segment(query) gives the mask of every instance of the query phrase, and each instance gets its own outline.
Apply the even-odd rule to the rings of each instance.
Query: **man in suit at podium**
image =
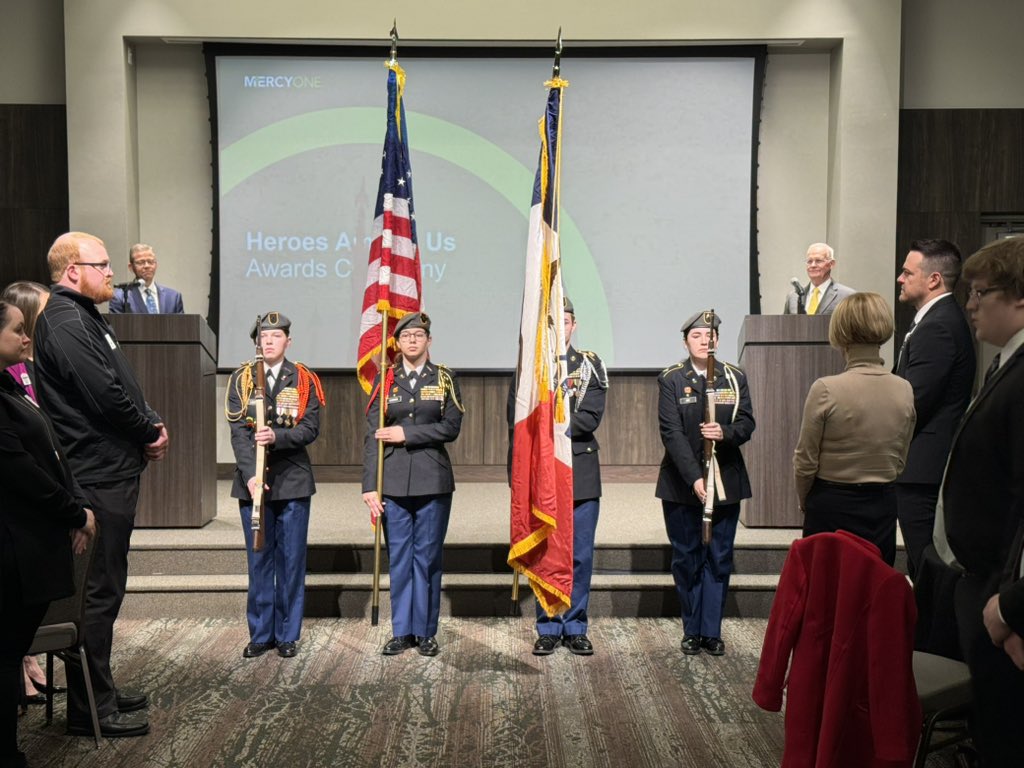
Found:
[[[797,289],[794,278],[794,289],[787,297],[783,314],[830,315],[841,300],[854,293],[854,289],[836,282],[832,279],[831,274],[836,264],[833,249],[825,243],[814,243],[809,246],[806,255],[805,264],[809,283]]]
[[[914,579],[920,567],[925,549],[931,541],[936,501],[954,431],[969,403],[975,374],[976,359],[972,335],[963,312],[951,292],[960,276],[961,256],[957,246],[945,240],[923,239],[912,242],[897,282],[900,286],[899,302],[915,307],[916,315],[898,353],[894,373],[912,384],[917,419],[905,469],[897,481],[898,519],[907,551],[909,576]]]
[[[156,284],[157,259],[151,246],[141,243],[131,246],[129,258],[129,266],[136,278],[134,282],[115,288],[114,297],[110,300],[109,309],[110,314],[132,313],[141,314],[184,314],[181,293],[171,288]]]

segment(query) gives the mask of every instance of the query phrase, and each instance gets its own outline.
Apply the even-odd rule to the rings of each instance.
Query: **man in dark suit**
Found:
[[[740,446],[750,439],[755,426],[745,372],[727,363],[715,360],[713,390],[707,387],[709,352],[717,342],[719,319],[713,312],[698,312],[681,326],[689,359],[664,370],[659,377],[658,418],[664,450],[655,493],[662,502],[666,528],[672,547],[672,571],[682,609],[684,636],[680,647],[685,655],[705,653],[716,656],[724,655],[725,646],[721,638],[721,623],[733,561],[733,548],[741,501],[752,494]],[[704,439],[714,442],[718,481],[715,488],[705,488]],[[714,505],[711,542],[705,546],[702,541],[702,514],[708,493]],[[713,421],[705,418],[707,399],[714,394]]]
[[[914,391],[914,403],[917,419],[905,469],[897,481],[898,518],[908,557],[909,576],[914,579],[922,561],[924,550],[931,541],[938,493],[953,434],[969,402],[975,374],[976,361],[973,340],[965,316],[951,293],[961,272],[961,256],[955,244],[944,240],[923,239],[912,242],[898,281],[900,288],[899,301],[914,307],[916,315],[899,351],[893,372],[909,381]]]
[[[964,572],[956,585],[955,608],[962,649],[971,672],[975,713],[971,727],[984,766],[1019,766],[1024,750],[1024,585],[1021,579],[1021,545],[1024,534],[1024,299],[1024,237],[995,241],[966,260],[963,272],[971,287],[967,308],[977,339],[1001,348],[981,388],[967,410],[954,437],[941,490],[934,536],[935,549],[947,564]]]
[[[255,361],[244,363],[228,380],[226,416],[230,424],[232,446],[237,464],[231,496],[238,499],[247,553],[249,582],[247,612],[250,641],[242,651],[245,658],[255,658],[276,647],[279,656],[290,659],[296,655],[303,613],[308,528],[311,496],[316,492],[307,446],[319,436],[319,410],[323,402],[322,388],[316,375],[302,364],[289,361],[284,355],[291,343],[289,319],[279,312],[269,312],[254,324],[250,334],[254,342],[258,333],[264,358],[266,426],[256,429],[255,405],[250,402],[254,389]],[[261,550],[255,551],[252,526],[253,494],[260,479],[256,477],[256,445],[267,448],[264,502],[260,521],[265,538]]]
[[[157,259],[152,247],[139,242],[130,248],[129,267],[136,279],[132,285],[118,287],[110,301],[109,310],[111,314],[127,313],[146,314],[184,314],[182,298],[180,293],[174,289],[156,284]]]
[[[572,447],[573,497],[573,587],[570,599],[571,606],[565,613],[550,617],[537,600],[536,607],[538,637],[534,644],[533,655],[550,655],[560,643],[577,655],[593,655],[593,646],[588,636],[588,608],[593,565],[595,537],[600,508],[601,484],[599,446],[594,434],[603,417],[608,380],[603,363],[594,352],[577,350],[569,342],[577,326],[572,302],[565,297],[563,314],[568,376],[565,387],[571,412],[570,435]],[[508,399],[509,448],[508,467],[511,473],[512,445],[515,417],[516,380],[514,376]]]
[[[831,275],[836,263],[833,250],[827,243],[814,243],[809,246],[806,254],[805,265],[809,281],[799,294],[796,290],[791,291],[787,297],[783,314],[797,314],[820,315],[831,314],[840,301],[853,293],[854,289],[833,281]]]
[[[161,418],[149,407],[133,371],[114,334],[95,306],[109,300],[113,292],[110,259],[102,241],[88,233],[72,232],[59,236],[46,257],[55,286],[35,328],[34,349],[38,403],[50,416],[72,472],[95,513],[98,526],[97,553],[88,575],[84,635],[101,732],[108,737],[140,736],[148,732],[148,721],[140,715],[127,715],[148,707],[147,695],[116,688],[110,666],[113,628],[125,595],[128,567],[128,556],[142,474],[148,462],[165,458],[169,437]],[[92,736],[90,712],[82,665],[76,654],[68,657],[68,734]]]

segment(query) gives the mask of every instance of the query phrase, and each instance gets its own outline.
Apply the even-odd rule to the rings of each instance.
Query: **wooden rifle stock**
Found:
[[[717,480],[715,476],[715,441],[704,437],[703,448],[705,498],[703,507],[701,531],[703,545],[708,545],[711,541],[713,513]],[[714,322],[715,314],[713,309],[705,313],[705,320],[709,325],[709,343],[705,384],[705,400],[704,423],[708,424],[716,422],[715,385],[715,337]]]
[[[267,446],[255,443],[255,474],[256,482],[253,490],[251,524],[253,536],[253,551],[260,551],[264,544],[264,534],[263,518],[267,464]],[[266,377],[263,353],[260,338],[260,317],[257,318],[256,350],[254,365],[254,388],[251,402],[255,412],[254,429],[258,431],[267,425],[266,394]]]

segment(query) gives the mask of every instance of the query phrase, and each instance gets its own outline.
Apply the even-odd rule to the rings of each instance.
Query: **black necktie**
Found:
[[[273,391],[274,381],[275,378],[273,372],[268,370],[266,376],[266,391],[268,394]]]
[[[417,381],[417,375],[416,371],[412,371],[409,376],[409,383],[410,389],[414,389],[416,385]]]
[[[984,375],[983,385],[987,384],[992,376],[995,374],[999,367],[1001,354],[997,352],[991,364]]]
[[[902,361],[903,356],[904,356],[909,339],[917,324],[916,320],[911,323],[911,324],[905,336],[898,355],[896,367],[898,368]]]

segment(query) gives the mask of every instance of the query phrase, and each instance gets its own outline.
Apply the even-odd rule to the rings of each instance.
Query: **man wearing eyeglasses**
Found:
[[[955,586],[954,604],[962,652],[971,671],[975,716],[970,722],[975,744],[985,766],[1019,766],[1024,750],[1024,582],[1021,578],[1021,549],[1024,544],[1024,306],[1024,237],[994,241],[967,259],[962,276],[971,283],[967,309],[977,339],[1001,348],[975,397],[967,409],[953,439],[936,512],[934,544],[942,560],[962,573]]]
[[[976,365],[973,339],[963,311],[951,293],[961,273],[961,256],[956,244],[941,239],[920,239],[912,242],[897,281],[900,287],[899,301],[915,308],[916,314],[899,350],[893,372],[909,381],[913,389],[917,419],[904,471],[897,480],[898,520],[907,552],[909,576],[914,580],[922,562],[925,549],[931,541],[936,501],[953,434],[970,400]]]
[[[84,637],[89,656],[89,668],[102,734],[108,737],[140,736],[148,732],[148,721],[143,714],[132,714],[149,706],[147,696],[116,688],[110,666],[113,627],[124,597],[127,575],[127,558],[138,499],[140,476],[148,461],[163,460],[168,447],[168,433],[159,416],[148,406],[140,386],[110,326],[99,313],[96,306],[109,300],[113,293],[110,258],[101,239],[85,233],[73,232],[59,236],[46,256],[54,284],[48,304],[36,322],[34,345],[37,393],[41,407],[49,414],[76,480],[95,513],[100,530],[95,557],[87,578]],[[81,660],[72,655],[67,662],[68,690],[68,734],[92,736],[91,718]]]
[[[138,243],[131,247],[129,257],[129,267],[137,279],[132,283],[118,287],[110,301],[109,310],[111,314],[129,313],[144,314],[184,314],[182,295],[172,288],[156,284],[157,258],[151,246],[143,243]]]
[[[836,262],[832,248],[825,243],[814,243],[808,247],[805,262],[809,283],[798,291],[795,286],[786,299],[784,314],[797,314],[822,315],[831,314],[842,299],[854,293],[854,289],[836,282],[832,279],[831,274]]]

